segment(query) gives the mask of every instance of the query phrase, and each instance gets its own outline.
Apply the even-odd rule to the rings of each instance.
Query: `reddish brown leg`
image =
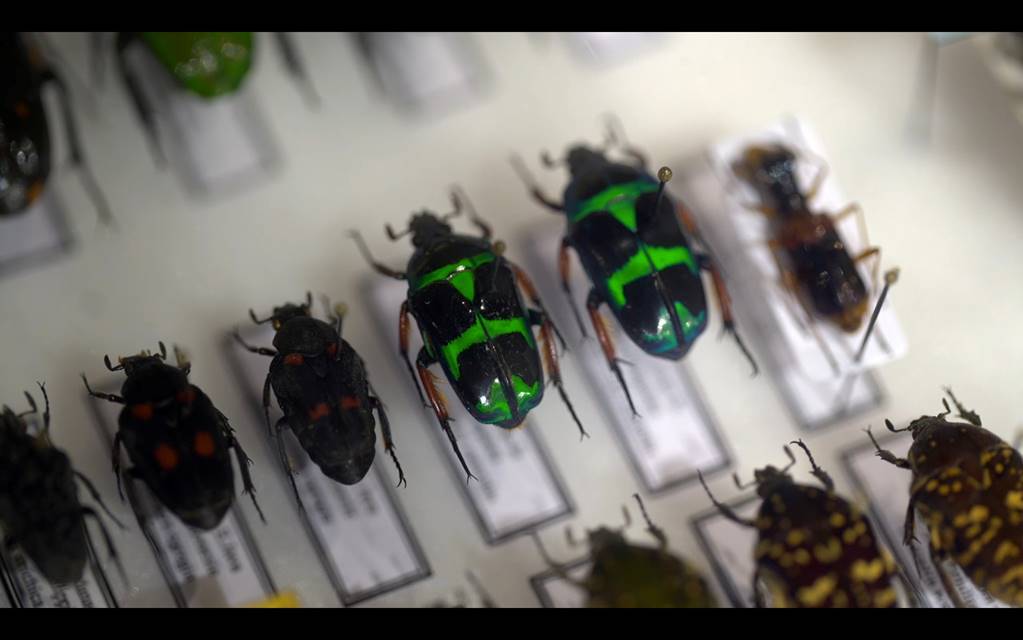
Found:
[[[402,303],[399,320],[399,331],[400,353],[407,367],[409,373],[412,378],[420,399],[424,406],[428,406],[414,369],[409,358],[409,339],[410,327],[408,301],[407,300]]]
[[[736,330],[730,295],[720,272],[708,255],[697,255],[698,263],[701,269],[710,272],[717,299],[721,310],[723,322],[723,331],[731,334],[741,350],[750,363],[753,369],[752,375],[757,375],[759,369],[757,364]],[[702,241],[702,237],[692,215],[685,206],[680,204],[678,208],[678,214],[683,224],[692,238]]]
[[[418,373],[433,410],[441,426],[448,438],[463,469],[467,475],[467,482],[471,479],[476,479],[469,469],[457,444],[457,440],[450,427],[450,419],[444,398],[435,385],[434,377],[428,368],[425,350],[420,353],[417,363]]]
[[[571,244],[568,237],[563,237],[561,243],[559,251],[559,271],[562,288],[568,300],[569,305],[577,322],[583,337],[587,337],[585,326],[580,315],[573,296],[570,285],[571,273],[571,256],[569,251]]]
[[[561,398],[567,408],[578,428],[582,437],[589,437],[577,415],[563,387],[557,353],[553,341],[552,330],[553,326],[548,318],[541,313],[534,312],[533,321],[540,324],[540,348],[543,355],[545,367],[552,382],[558,391]]]
[[[596,289],[591,289],[587,302],[587,309],[593,327],[610,368],[618,380],[625,394],[633,416],[639,416],[620,368],[614,345],[610,333],[600,312],[599,308],[603,301]]]
[[[545,320],[550,326],[557,337],[564,351],[566,344],[561,333],[551,319],[542,302],[533,283],[524,270],[510,261],[507,261],[513,270],[518,284],[523,290],[532,303],[537,307],[543,315]]]

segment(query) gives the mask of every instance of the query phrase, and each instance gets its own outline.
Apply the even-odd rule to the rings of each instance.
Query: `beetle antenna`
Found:
[[[549,169],[553,169],[559,166],[564,166],[565,162],[564,159],[554,160],[546,150],[541,152],[541,161],[545,168]]]
[[[755,479],[750,482],[746,484],[742,483],[737,472],[733,472],[732,477],[734,482],[738,489],[743,490],[756,485],[758,483]]]
[[[834,483],[829,474],[817,465],[809,449],[801,439],[789,443],[801,447],[808,457],[812,468],[811,474],[820,481],[830,491],[834,491]]]
[[[780,470],[784,473],[788,471],[792,467],[796,464],[796,460],[792,452],[787,445],[783,445],[783,449],[788,457],[790,461],[785,467]]]
[[[105,354],[104,361],[105,365],[109,371],[115,372],[124,369],[123,361],[119,358],[119,363],[116,367],[112,366],[109,356]]]
[[[910,427],[907,427],[900,429],[895,428],[894,424],[888,419],[885,419],[885,424],[888,430],[895,433],[906,431],[911,431]],[[948,414],[938,414],[940,415],[946,415]]]
[[[446,221],[452,218],[458,217],[462,214],[463,206],[464,193],[458,185],[454,185],[451,190],[450,197],[454,210],[441,216],[442,220]]]
[[[249,309],[249,315],[252,321],[257,325],[264,324],[273,320],[273,314],[269,317],[262,320],[258,319],[253,309]]]
[[[869,338],[872,333],[884,302],[886,298],[891,285],[897,282],[899,274],[898,268],[894,268],[885,273],[885,284],[872,313],[867,329],[855,358],[856,363],[860,362],[865,351]]]
[[[160,350],[160,358],[165,361],[166,361],[167,355],[167,351],[165,345],[161,340],[158,344],[159,344]]]
[[[654,524],[652,522],[645,508],[645,506],[641,498],[638,493],[632,494],[639,506],[642,515],[647,525],[647,532],[657,539],[662,548],[667,546],[667,538],[662,529]]]

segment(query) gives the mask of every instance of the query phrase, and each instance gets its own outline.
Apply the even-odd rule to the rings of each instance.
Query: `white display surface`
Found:
[[[66,216],[59,198],[55,192],[54,180],[38,200],[27,210],[19,214],[0,218],[0,276],[19,267],[30,267],[35,263],[56,255],[69,248],[72,241],[67,225]]]
[[[387,404],[409,486],[398,493],[434,576],[365,602],[363,606],[422,606],[450,594],[471,568],[500,606],[540,606],[528,579],[546,569],[528,537],[488,546],[460,495],[428,420],[402,367],[394,366],[397,344],[383,341],[363,285],[370,273],[345,231],[360,228],[382,262],[402,268],[412,247],[383,240],[382,223],[400,226],[422,205],[445,211],[448,185],[459,182],[514,256],[525,256],[524,237],[552,217],[536,208],[506,159],[515,150],[534,163],[541,148],[560,155],[572,141],[601,142],[601,115],[613,110],[623,122],[630,142],[648,152],[653,166],[680,166],[719,140],[761,128],[789,112],[807,119],[826,143],[832,170],[847,197],[863,204],[873,241],[902,274],[890,297],[912,349],[879,372],[887,403],[805,437],[820,465],[838,477],[839,452],[866,439],[861,429],[934,412],[941,385],[950,384],[1001,437],[1010,438],[1021,414],[1017,381],[1023,379],[1023,337],[1010,327],[1023,315],[1023,215],[1023,133],[1001,88],[969,39],[942,48],[929,146],[918,146],[907,136],[924,34],[674,34],[641,57],[601,68],[583,65],[565,45],[538,49],[526,33],[476,35],[494,74],[494,91],[471,106],[428,121],[404,117],[366,88],[363,60],[337,33],[295,34],[322,101],[312,114],[275,56],[258,56],[248,87],[282,144],[282,174],[212,202],[197,204],[167,172],[156,169],[127,98],[112,80],[97,98],[99,118],[82,114],[81,131],[93,168],[119,223],[116,233],[95,231],[91,204],[79,188],[61,189],[79,242],[74,256],[0,279],[0,346],[9,365],[0,370],[0,401],[15,404],[37,379],[46,382],[53,406],[55,438],[123,521],[132,521],[130,509],[118,501],[107,447],[89,424],[89,405],[77,373],[100,376],[103,354],[124,355],[162,340],[189,348],[197,382],[232,420],[253,461],[254,481],[269,524],[250,518],[254,536],[278,588],[295,590],[304,606],[337,606],[337,595],[299,521],[264,440],[264,425],[244,419],[253,409],[223,352],[223,329],[247,323],[246,310],[269,300],[289,300],[309,289],[349,303],[345,333],[367,362],[376,388]],[[591,438],[582,443],[555,394],[536,410],[535,419],[576,511],[552,529],[620,523],[621,505],[642,488],[614,437],[601,397],[612,390],[586,385],[582,360],[570,351],[563,361],[563,378]],[[714,323],[686,360],[745,480],[755,467],[782,462],[780,447],[802,433],[767,375],[751,380],[746,362]],[[688,522],[711,505],[699,485],[691,484],[646,500],[650,517],[666,530],[674,551],[711,573]],[[127,595],[111,580],[121,606],[173,605],[145,540],[136,526],[114,534],[135,590]],[[80,76],[88,78],[88,36],[52,33],[51,38]],[[552,555],[563,560],[579,556],[557,536],[543,534]],[[564,185],[565,173],[537,172],[545,190],[556,195]],[[709,480],[720,500],[734,496],[726,473]],[[683,195],[683,172],[677,171],[670,189]],[[386,330],[395,331],[397,308],[392,308]]]

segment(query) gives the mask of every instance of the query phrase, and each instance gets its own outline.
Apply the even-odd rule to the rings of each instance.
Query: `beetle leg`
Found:
[[[508,263],[515,274],[518,285],[523,289],[533,304],[537,306],[550,326],[560,343],[563,351],[567,349],[566,343],[562,335],[547,312],[537,291],[527,273],[517,265],[508,260]]]
[[[953,604],[954,608],[967,608],[956,589],[952,580],[948,574],[942,561],[934,547],[929,545],[931,562],[935,570],[939,577],[946,594]]]
[[[511,157],[511,163],[519,176],[529,189],[533,199],[553,212],[559,213],[564,211],[564,205],[556,202],[544,194],[535,180],[526,167],[520,156],[514,153]]]
[[[906,469],[913,469],[908,459],[896,457],[892,452],[881,448],[868,426],[866,432],[877,450],[876,455],[883,460],[899,468]]]
[[[409,340],[411,327],[409,316],[409,304],[406,299],[401,306],[399,320],[399,350],[419,396],[423,406],[429,406],[424,395],[415,371],[409,357]],[[426,366],[434,362],[428,355],[425,345],[418,355],[417,361],[426,361],[430,362]]]
[[[759,586],[761,578],[759,566],[757,567],[752,577],[752,593],[754,601],[754,606],[757,608],[766,608],[766,604],[764,600],[763,594]]]
[[[288,427],[287,418],[282,416],[277,422],[274,429],[274,435],[276,442],[280,461],[293,489],[298,508],[305,515],[305,507],[298,489],[294,475],[294,471],[283,440],[283,430]]]
[[[756,528],[755,522],[751,519],[742,518],[736,514],[732,508],[718,501],[711,492],[704,479],[701,471],[698,469],[698,477],[702,486],[714,505],[721,513],[726,518],[742,526],[750,528]]]
[[[125,32],[119,32],[116,43],[116,53],[117,67],[142,126],[152,154],[157,165],[162,168],[168,163],[159,140],[153,108],[141,87],[138,79],[130,68],[125,57],[128,49],[137,39],[136,34]]]
[[[252,460],[247,455],[236,437],[226,417],[221,413],[217,411],[221,421],[224,434],[227,439],[228,447],[234,451],[243,483],[243,494],[249,495],[262,522],[266,523],[265,517],[256,499],[256,490],[248,467],[252,465]]]
[[[96,511],[89,507],[82,507],[81,512],[83,518],[87,516],[93,518],[99,526],[111,560],[115,565],[125,585],[129,583],[124,567],[108,530],[105,524]],[[89,533],[83,522],[86,536],[89,537]]]
[[[270,420],[270,402],[271,380],[271,375],[268,373],[264,383],[262,394],[262,401],[265,420],[269,435],[273,437],[273,431]]]
[[[420,353],[417,362],[418,372],[437,419],[446,435],[463,469],[467,475],[467,484],[470,479],[477,479],[469,469],[458,446],[456,437],[450,427],[450,420],[445,401],[439,390],[435,386],[433,374],[427,369],[431,363],[426,355],[425,348]]]
[[[588,337],[586,329],[581,316],[574,300],[570,284],[571,274],[571,257],[569,251],[571,247],[571,240],[566,236],[562,238],[559,253],[559,271],[562,288],[566,296],[569,305],[577,322],[584,339]]]
[[[370,263],[373,269],[382,275],[399,280],[403,280],[407,279],[406,274],[390,268],[374,260],[368,246],[358,231],[352,230],[348,234],[356,243],[365,260]]]
[[[112,521],[122,530],[126,530],[125,525],[120,522],[108,508],[102,499],[99,493],[91,481],[85,475],[75,469],[73,473],[82,483],[90,494],[92,498],[101,508]]]
[[[617,116],[613,115],[608,115],[605,119],[606,131],[605,133],[606,137],[605,148],[609,149],[615,146],[619,147],[623,153],[633,159],[636,163],[637,167],[645,172],[648,172],[648,160],[645,154],[629,144],[626,140],[621,123]]]
[[[707,255],[698,255],[699,268],[710,273],[722,314],[723,322],[723,331],[731,335],[752,367],[752,375],[756,376],[759,371],[758,365],[744,343],[736,328],[732,309],[730,296],[720,272]]]
[[[967,410],[958,400],[954,395],[950,387],[945,387],[945,390],[956,407],[959,416],[974,425],[979,427],[982,426],[981,420],[978,414],[971,410]]]
[[[371,406],[376,412],[379,418],[385,449],[392,459],[396,467],[399,474],[398,486],[404,484],[407,488],[407,483],[401,466],[396,455],[395,448],[392,437],[390,424],[382,402],[377,396],[370,396]]]
[[[250,352],[258,354],[272,357],[277,355],[277,351],[273,349],[269,348],[252,346],[245,342],[241,336],[237,328],[236,328],[232,334],[236,341],[244,348]]]
[[[551,332],[553,326],[548,317],[542,312],[532,312],[540,316],[533,321],[540,320],[541,348],[548,375],[558,391],[562,400],[580,431],[581,438],[588,437],[588,433],[584,429],[564,388],[558,363],[558,358]]]
[[[118,430],[114,438],[112,448],[112,467],[116,480],[119,495],[123,503],[125,497],[123,491],[122,480],[120,450],[122,433]]]
[[[592,288],[587,299],[587,308],[593,327],[610,368],[616,377],[624,392],[633,416],[639,416],[620,368],[612,338],[603,318],[599,312],[599,308],[603,301],[596,289]]]
[[[118,395],[98,392],[92,390],[84,374],[81,375],[86,388],[90,396],[101,399],[120,404],[126,404],[126,401]]]
[[[853,202],[848,205],[840,211],[832,216],[832,220],[836,225],[841,223],[847,217],[854,214],[856,215],[860,235],[859,239],[862,246],[870,246],[864,212],[859,203]]]
[[[536,530],[530,530],[530,535],[537,547],[541,557],[545,564],[560,578],[581,589],[586,589],[585,583],[571,577],[568,573],[564,565],[555,561],[548,553],[541,540]]]
[[[320,100],[289,34],[282,32],[275,32],[276,39],[283,59],[288,72],[298,81],[302,88],[309,106],[314,107],[319,106]]]
[[[85,157],[72,110],[70,93],[63,79],[48,67],[42,74],[43,81],[51,81],[57,87],[62,118],[64,122],[68,144],[70,148],[71,163],[78,171],[83,188],[91,199],[101,221],[107,225],[112,225],[113,219],[107,201],[94,176]]]

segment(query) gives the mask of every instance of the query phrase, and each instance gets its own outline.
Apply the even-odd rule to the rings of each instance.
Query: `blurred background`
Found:
[[[1023,421],[1018,385],[1023,376],[1023,340],[1016,328],[1023,311],[1023,121],[1020,53],[1001,34],[846,33],[540,34],[290,34],[310,86],[292,78],[271,34],[256,33],[255,63],[238,95],[214,109],[177,96],[137,59],[151,95],[164,97],[160,123],[169,162],[160,168],[114,69],[112,37],[103,50],[106,69],[101,86],[90,67],[90,34],[46,33],[70,85],[84,149],[117,223],[104,228],[72,168],[53,95],[46,94],[55,151],[46,210],[28,222],[0,225],[0,354],[0,401],[21,407],[23,390],[45,380],[53,407],[52,435],[131,529],[113,532],[132,581],[127,589],[108,565],[114,597],[121,606],[176,604],[126,502],[119,503],[108,451],[78,374],[106,384],[103,355],[127,355],[164,341],[189,351],[193,379],[231,420],[249,454],[267,525],[260,523],[247,500],[238,500],[273,586],[294,591],[306,606],[338,606],[345,592],[300,522],[255,406],[262,374],[242,376],[224,344],[228,332],[283,301],[300,301],[308,290],[348,304],[343,336],[360,352],[388,409],[409,487],[393,491],[394,504],[422,554],[406,580],[360,601],[358,606],[424,606],[468,588],[464,572],[471,569],[501,606],[540,606],[542,599],[529,580],[546,569],[529,536],[488,536],[436,436],[434,419],[419,405],[396,353],[397,299],[365,264],[347,233],[361,230],[380,262],[403,269],[412,247],[385,241],[383,224],[402,227],[415,209],[449,210],[449,186],[459,183],[508,249],[549,293],[556,263],[553,249],[536,250],[538,232],[555,239],[564,225],[533,202],[508,160],[520,153],[547,192],[559,198],[568,174],[541,168],[540,150],[559,156],[574,142],[600,143],[606,114],[618,116],[630,141],[659,166],[687,167],[720,141],[764,129],[789,114],[813,126],[844,196],[863,205],[872,242],[882,247],[884,265],[901,267],[901,279],[889,296],[909,344],[908,353],[875,371],[884,401],[810,432],[801,428],[768,372],[754,379],[730,340],[717,340],[719,315],[680,367],[720,435],[724,457],[710,483],[721,500],[741,495],[727,476],[786,461],[780,446],[801,436],[846,495],[857,490],[840,465],[843,452],[866,441],[862,429],[937,413],[943,384],[982,415],[985,426],[1008,439]],[[647,491],[617,435],[603,397],[619,390],[595,385],[575,345],[561,361],[566,385],[591,438],[582,443],[553,392],[532,415],[562,503],[540,529],[551,554],[567,562],[584,554],[562,532],[622,523],[621,507],[638,491],[677,552],[711,575],[712,565],[691,524],[711,503],[692,475],[665,490]],[[381,448],[377,460],[381,488],[397,479]],[[556,318],[573,346],[580,338],[566,307]],[[677,170],[671,193],[686,196],[686,175]],[[189,604],[218,603],[189,588]],[[376,569],[363,567],[364,581],[373,584]],[[810,479],[801,460],[796,477]],[[645,538],[635,523],[629,538]]]

